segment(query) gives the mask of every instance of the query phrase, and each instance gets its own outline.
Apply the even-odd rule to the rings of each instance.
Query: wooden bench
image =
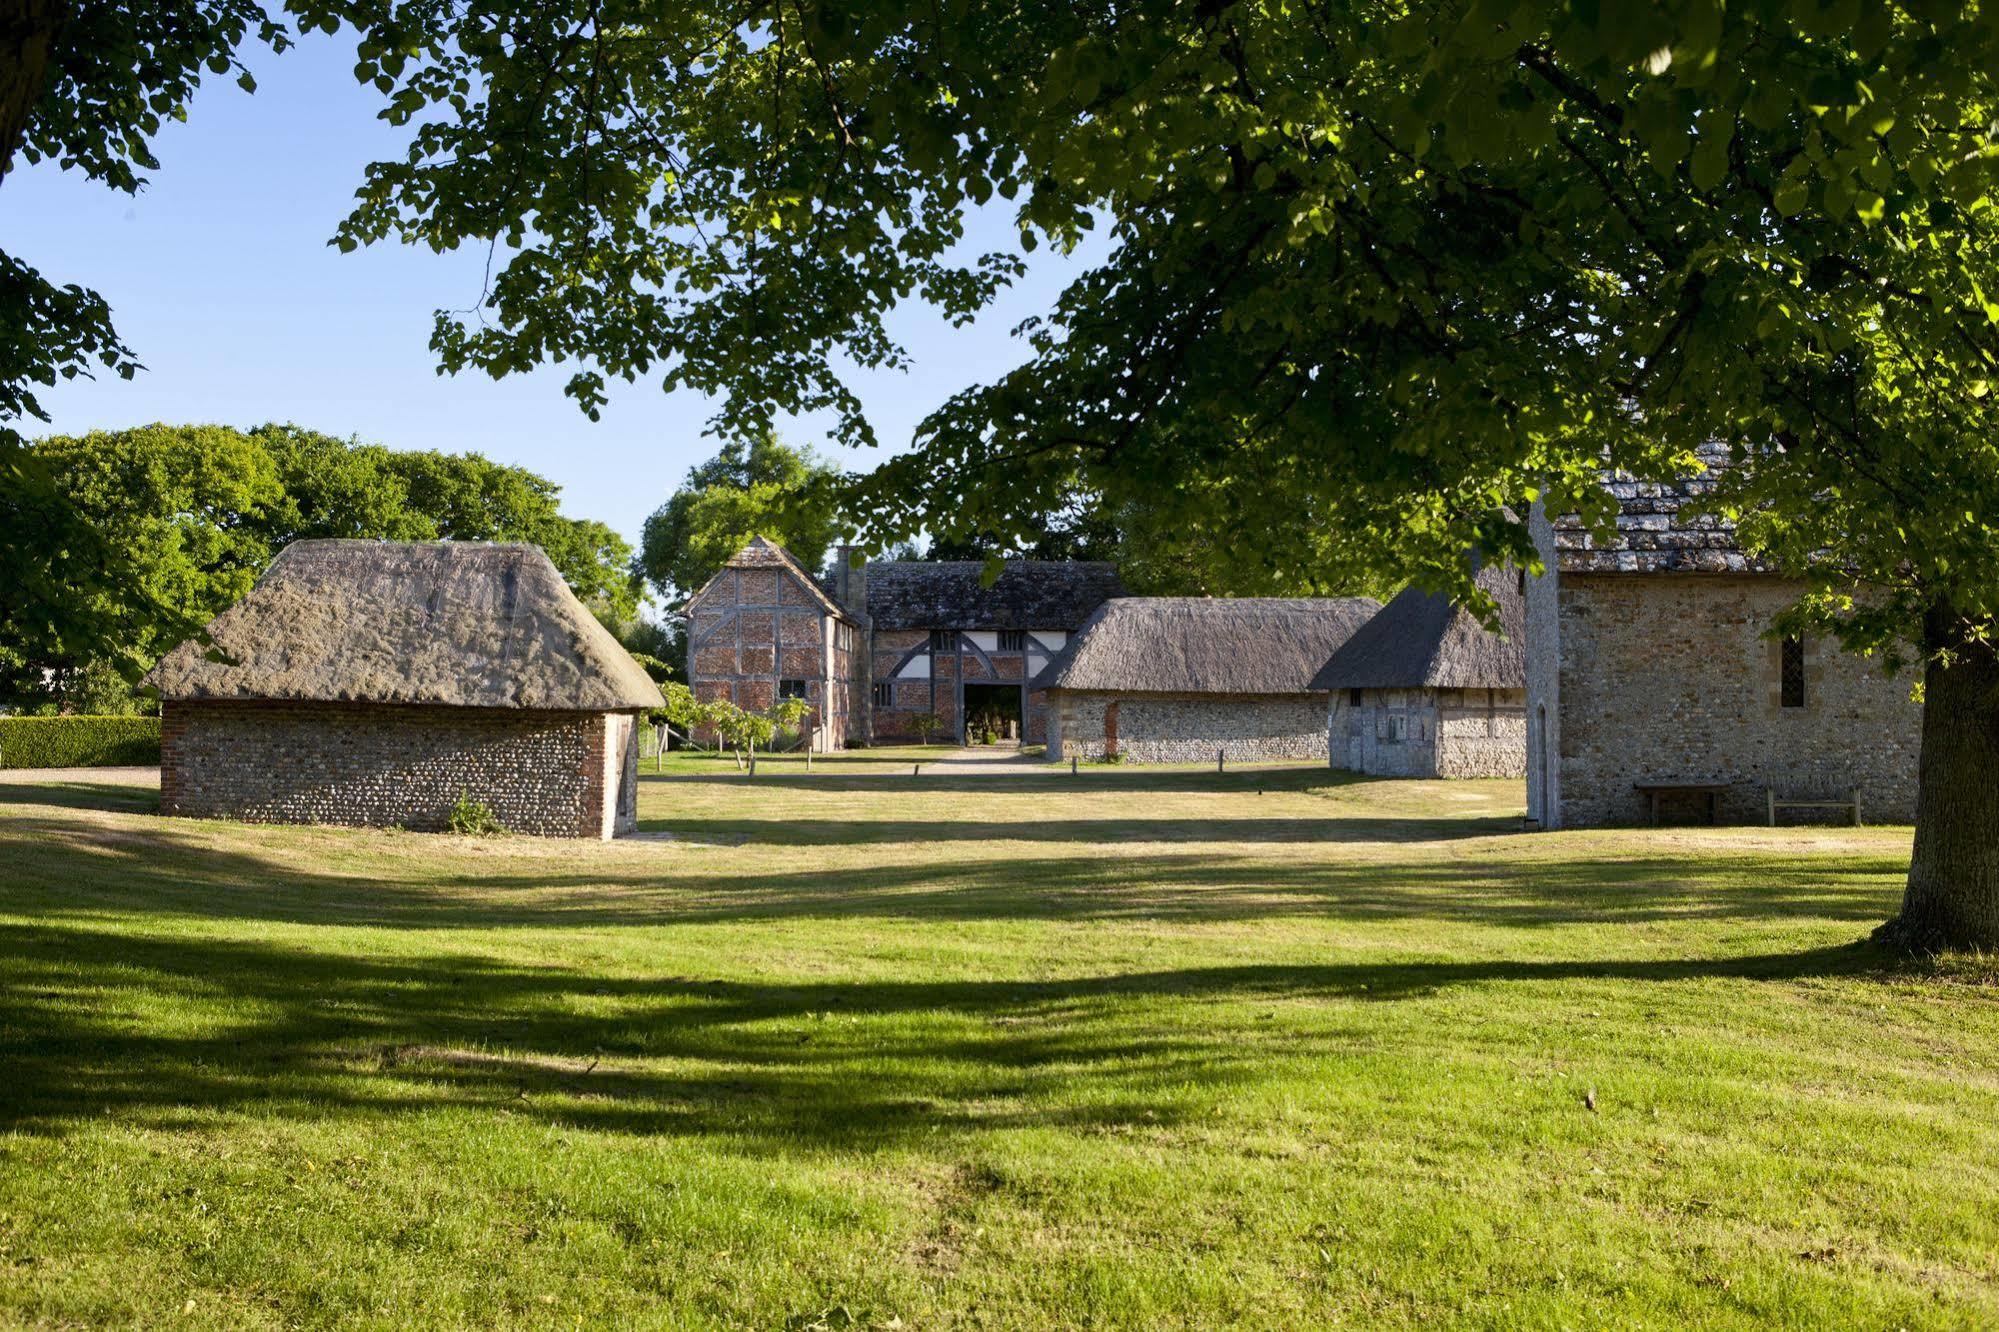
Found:
[[[1634,789],[1647,798],[1649,821],[1655,827],[1658,823],[1660,796],[1670,794],[1705,795],[1709,824],[1717,823],[1718,796],[1729,788],[1729,783],[1720,782],[1655,781],[1656,782],[1634,782]]]
[[[1769,826],[1777,827],[1777,814],[1780,809],[1850,809],[1852,826],[1862,826],[1860,791],[1855,787],[1845,799],[1830,798],[1788,797],[1780,796],[1774,788],[1766,788],[1766,800]]]

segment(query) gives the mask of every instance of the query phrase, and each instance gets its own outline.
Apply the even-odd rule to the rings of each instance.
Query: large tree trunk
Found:
[[[1878,938],[1914,950],[1999,946],[1999,655],[1984,644],[1958,648],[1948,667],[1931,660],[1926,672],[1914,848],[1901,914],[1881,928]]]
[[[0,0],[0,181],[4,179],[23,142],[29,117],[45,91],[53,72],[51,61],[56,42],[71,13],[68,0]]]

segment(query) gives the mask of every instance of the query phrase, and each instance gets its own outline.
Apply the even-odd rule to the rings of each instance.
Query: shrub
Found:
[[[160,760],[161,723],[157,717],[111,716],[64,716],[56,717],[0,717],[0,768],[43,768],[157,764]]]
[[[447,826],[452,833],[467,836],[485,836],[503,833],[505,829],[492,809],[484,802],[470,797],[469,793],[462,791],[448,814]]]

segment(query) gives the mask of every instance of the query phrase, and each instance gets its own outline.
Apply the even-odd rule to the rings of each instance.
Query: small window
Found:
[[[1018,651],[1025,651],[1026,645],[1026,632],[1019,630],[1000,630],[998,636],[998,650],[1011,652]]]
[[[1363,690],[1359,688],[1353,688],[1348,691],[1348,702],[1350,707],[1357,708],[1363,706]]]
[[[933,653],[940,652],[948,652],[954,650],[956,646],[956,631],[937,629],[933,629],[930,633],[930,649]]]
[[[1806,705],[1804,647],[1802,640],[1796,637],[1786,637],[1780,643],[1780,680],[1781,706],[1787,709],[1802,708]]]
[[[873,705],[880,708],[887,708],[893,706],[893,683],[886,681],[873,683],[872,690]]]
[[[783,699],[796,698],[802,699],[807,697],[807,682],[802,679],[783,679],[779,681],[778,697]]]

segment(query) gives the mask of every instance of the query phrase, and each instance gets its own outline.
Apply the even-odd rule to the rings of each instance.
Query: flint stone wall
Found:
[[[443,829],[461,792],[486,804],[508,831],[546,836],[606,838],[636,829],[636,772],[635,718],[625,714],[349,704],[265,703],[167,701],[162,714],[162,810],[166,814],[257,822]]]
[[[1055,691],[1049,695],[1054,715],[1049,741],[1048,758],[1094,760],[1104,756],[1107,707],[1117,702],[1117,749],[1128,763],[1213,762],[1219,750],[1231,763],[1326,757],[1326,704],[1323,695],[1116,694],[1079,691]]]

